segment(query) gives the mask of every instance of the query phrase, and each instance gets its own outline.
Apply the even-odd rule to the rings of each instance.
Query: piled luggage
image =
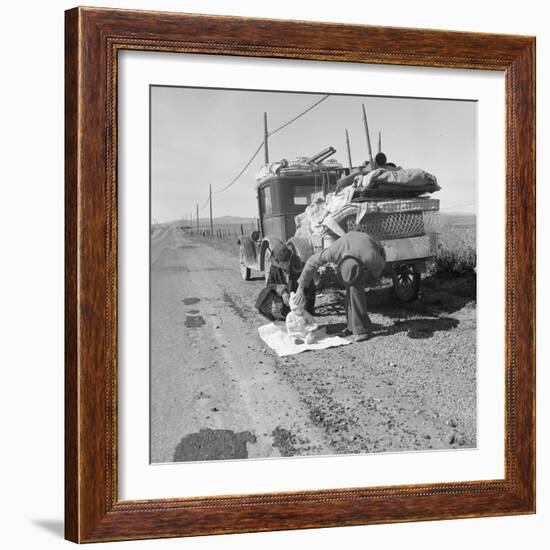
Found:
[[[427,220],[434,221],[428,216],[439,211],[439,200],[430,198],[428,194],[441,190],[434,176],[420,169],[404,169],[400,167],[387,166],[356,175],[352,184],[327,194],[323,199],[321,192],[305,210],[295,218],[296,226],[296,236],[310,239],[321,238],[330,240],[335,239],[352,230],[365,232],[380,239],[392,239],[419,236],[425,234]]]
[[[283,175],[297,176],[309,174],[313,172],[328,171],[343,171],[343,165],[335,159],[327,158],[327,154],[332,154],[335,150],[332,148],[327,148],[317,155],[312,157],[306,157],[300,156],[293,160],[283,159],[274,163],[263,165],[255,176],[258,183],[269,176],[285,176]]]
[[[403,194],[410,195],[412,192],[418,196],[427,193],[432,193],[440,190],[437,180],[434,176],[420,169],[405,169],[398,167],[386,167],[378,168],[364,175],[358,187],[360,192],[396,193],[396,195]]]

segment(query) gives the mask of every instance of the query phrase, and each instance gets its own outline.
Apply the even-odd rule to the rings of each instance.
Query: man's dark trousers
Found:
[[[372,324],[367,309],[366,288],[364,284],[359,284],[347,288],[346,292],[345,303],[347,318],[347,327],[354,335],[358,335],[368,333],[372,331]]]

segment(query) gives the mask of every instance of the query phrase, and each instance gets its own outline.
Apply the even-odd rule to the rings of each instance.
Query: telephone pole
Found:
[[[213,226],[212,207],[212,187],[210,183],[209,188],[209,193],[210,213],[210,222],[211,236],[213,236]]]
[[[365,109],[364,104],[362,105],[363,117],[364,125],[365,129],[367,144],[369,159],[369,167],[371,170],[375,168],[374,160],[372,152],[371,144],[368,125],[366,113]]]
[[[351,169],[352,167],[352,161],[351,154],[349,136],[347,128],[345,131],[346,137],[347,151],[349,168]]]
[[[378,139],[378,153],[381,153],[382,151],[381,133],[379,130]]]
[[[265,164],[269,164],[268,140],[268,135],[267,116],[267,112],[264,112],[264,156]]]
[[[199,206],[197,202],[196,204],[196,224],[197,232],[199,232]]]

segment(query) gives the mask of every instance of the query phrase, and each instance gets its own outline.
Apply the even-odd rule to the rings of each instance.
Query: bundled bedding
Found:
[[[383,168],[378,168],[363,175],[361,180],[358,185],[358,191],[364,191],[395,192],[414,192],[419,194],[436,192],[441,189],[437,182],[436,177],[421,169],[416,168],[410,169],[406,169],[399,167],[385,167]]]

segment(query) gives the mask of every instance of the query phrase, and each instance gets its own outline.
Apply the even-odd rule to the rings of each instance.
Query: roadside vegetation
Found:
[[[442,277],[465,276],[469,275],[474,276],[476,271],[477,252],[476,251],[476,227],[469,225],[444,225],[441,229],[439,236],[439,252],[434,262],[433,269],[433,274]]]

